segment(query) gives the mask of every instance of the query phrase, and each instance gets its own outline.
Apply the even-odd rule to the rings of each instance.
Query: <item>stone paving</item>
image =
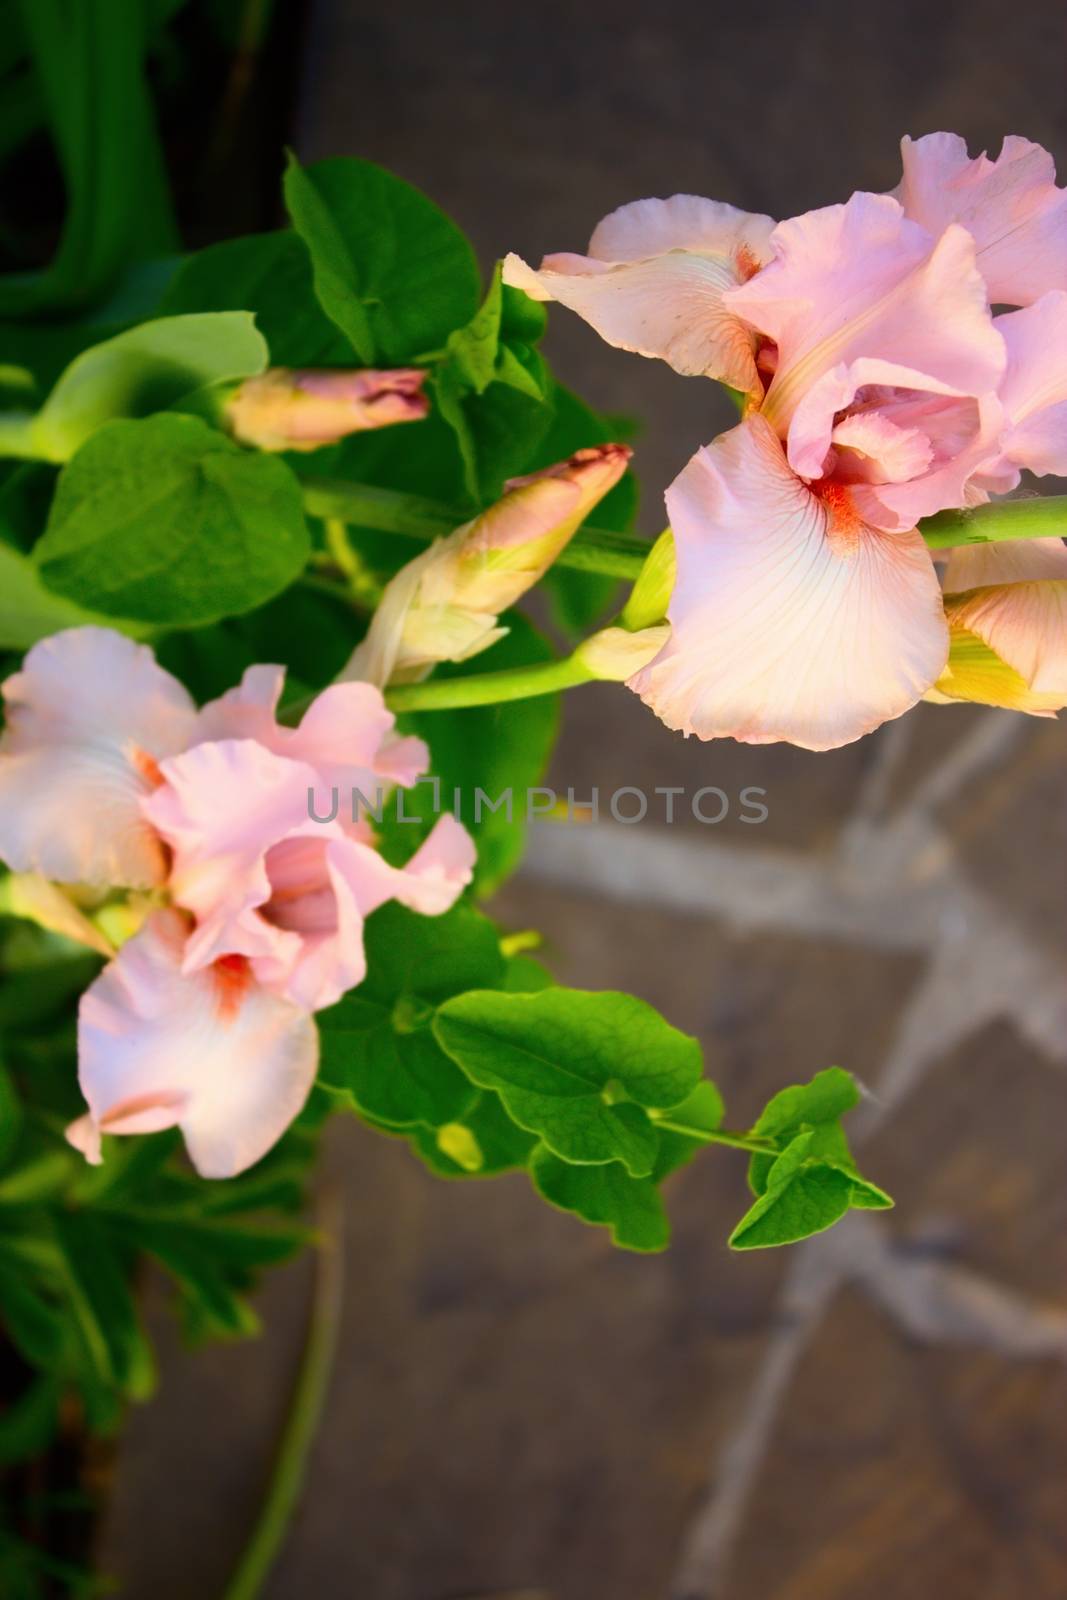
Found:
[[[632,988],[700,1038],[738,1124],[778,1085],[839,1060],[869,1091],[854,1120],[865,1168],[899,1200],[887,1217],[862,1215],[793,1251],[732,1258],[723,1243],[744,1202],[742,1158],[712,1151],[671,1183],[675,1243],[662,1258],[629,1257],[535,1198],[521,1176],[471,1185],[437,1183],[392,1144],[349,1122],[333,1128],[328,1171],[343,1195],[347,1265],[341,1352],[303,1503],[264,1600],[996,1600],[1058,1600],[1066,1591],[1067,1255],[1064,729],[1058,724],[972,708],[926,708],[832,755],[687,742],[667,732],[623,691],[599,685],[571,695],[551,781],[582,794],[627,783],[767,789],[767,822],[538,825],[523,870],[492,907],[506,925],[543,929],[546,958],[564,983]],[[755,11],[588,0],[579,12],[548,0],[537,8],[412,4],[372,18],[338,4],[315,7],[300,152],[370,154],[424,185],[473,232],[486,260],[505,249],[578,248],[596,215],[624,199],[686,187],[780,213],[839,197],[852,186],[889,187],[898,133],[949,125],[982,142],[1020,130],[1066,153],[1061,77],[1067,22],[1059,5],[1028,5],[1012,29],[992,0],[956,7],[768,3]],[[251,1519],[297,1358],[311,1278],[306,1261],[276,1276],[264,1296],[267,1338],[187,1357],[160,1316],[165,1380],[159,1397],[130,1420],[105,1556],[130,1595],[169,1600],[218,1593]],[[553,353],[572,381],[599,403],[650,418],[638,460],[649,486],[646,527],[655,530],[655,489],[726,419],[696,384],[612,351],[557,317]]]

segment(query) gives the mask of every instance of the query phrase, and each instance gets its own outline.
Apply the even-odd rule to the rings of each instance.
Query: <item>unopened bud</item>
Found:
[[[616,626],[610,626],[601,630],[583,642],[575,653],[577,658],[595,678],[616,681],[624,681],[652,661],[666,643],[671,631],[668,623],[662,623],[635,631]]]
[[[430,405],[421,391],[426,374],[414,368],[391,371],[361,370],[301,370],[273,368],[240,384],[225,401],[224,418],[234,439],[265,451],[310,451],[334,443],[352,433],[425,418]]]
[[[626,628],[637,630],[659,622],[666,617],[668,604],[675,585],[677,561],[672,529],[668,528],[661,534],[652,547],[621,615],[621,621]]]
[[[114,945],[77,904],[74,891],[58,886],[33,871],[7,874],[0,882],[0,912],[35,922],[44,929],[86,946],[107,958],[114,954]]]
[[[580,450],[551,468],[511,481],[503,498],[474,520],[441,539],[403,568],[390,582],[367,635],[341,677],[365,679],[380,685],[419,679],[439,661],[462,661],[483,651],[506,632],[497,626],[497,617],[542,577],[596,504],[621,477],[632,454],[627,446],[610,444]]]

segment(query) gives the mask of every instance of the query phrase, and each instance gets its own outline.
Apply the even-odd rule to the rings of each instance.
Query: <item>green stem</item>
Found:
[[[572,655],[561,660],[536,663],[479,675],[437,679],[425,683],[393,686],[385,691],[386,705],[397,712],[452,709],[492,704],[529,698],[577,686],[594,680],[595,674]]]
[[[963,545],[1038,538],[1067,536],[1067,496],[1047,496],[1015,501],[993,502],[967,510],[947,510],[923,521],[920,530],[927,545],[935,549]]]
[[[226,1589],[223,1600],[256,1600],[281,1548],[302,1489],[309,1452],[320,1421],[335,1356],[340,1319],[343,1278],[341,1208],[335,1192],[326,1193],[319,1204],[319,1220],[324,1235],[319,1247],[314,1292],[304,1353],[268,1490],[249,1542]]]
[[[35,413],[14,411],[16,412],[0,412],[0,458],[43,459],[44,454],[39,443],[34,437]]]
[[[424,497],[367,485],[321,480],[307,480],[302,484],[304,507],[310,515],[427,542],[451,531],[468,519],[461,513]],[[556,565],[633,580],[639,576],[652,544],[630,535],[583,526],[556,560]]]
[[[772,1141],[726,1129],[706,1130],[675,1122],[667,1118],[656,1116],[654,1120],[657,1127],[709,1144],[718,1144],[759,1154],[778,1155],[778,1149]]]

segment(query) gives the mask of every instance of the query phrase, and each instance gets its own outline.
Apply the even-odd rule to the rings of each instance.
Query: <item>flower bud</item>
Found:
[[[564,462],[509,483],[502,500],[416,557],[391,580],[367,634],[342,676],[381,684],[418,680],[440,661],[462,661],[486,649],[507,631],[497,626],[497,617],[542,577],[595,505],[623,475],[632,452],[624,445],[608,444],[579,450]]]
[[[0,882],[0,912],[32,921],[44,929],[86,946],[108,959],[114,952],[114,946],[77,903],[75,890],[61,887],[35,872],[8,873]]]
[[[972,701],[1040,715],[1053,715],[1067,705],[1067,548],[1057,538],[953,550],[945,577],[944,605],[950,640],[948,663],[927,697],[935,701]]]
[[[606,627],[583,642],[576,652],[577,658],[595,678],[604,680],[624,681],[650,663],[660,652],[670,636],[670,625],[664,622],[633,631],[619,626]]]
[[[231,435],[240,442],[266,451],[310,451],[334,443],[352,433],[425,418],[430,405],[421,390],[426,374],[414,368],[391,371],[359,370],[294,370],[278,367],[242,382],[225,401],[224,416]]]
[[[644,628],[659,622],[667,616],[667,608],[676,582],[677,560],[672,530],[668,528],[661,534],[652,547],[621,615],[623,626],[632,630]]]

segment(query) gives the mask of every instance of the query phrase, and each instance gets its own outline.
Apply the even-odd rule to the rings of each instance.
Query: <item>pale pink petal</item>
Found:
[[[369,844],[349,838],[291,838],[270,850],[266,862],[272,893],[261,914],[294,938],[292,949],[280,947],[252,963],[257,979],[310,1012],[332,1005],[349,989],[361,983],[366,971],[363,937],[364,912],[358,891],[363,876],[373,873],[380,858]]]
[[[70,1139],[93,1159],[100,1133],[149,1132],[176,1125],[181,1128],[193,1163],[204,1177],[229,1177],[260,1160],[299,1112],[313,1083],[317,1065],[317,1035],[310,1017],[295,1006],[259,988],[239,966],[211,968],[191,976],[182,973],[184,925],[179,913],[165,912],[155,915],[86,991],[79,1010],[79,1081],[89,1107],[89,1124],[83,1118],[68,1131]]]
[[[992,323],[984,283],[974,263],[974,242],[961,227],[949,227],[935,243],[924,229],[907,219],[892,197],[857,193],[845,204],[814,211],[779,225],[772,238],[777,258],[747,283],[724,292],[724,304],[778,344],[778,362],[762,411],[784,438],[798,403],[824,373],[862,357],[882,359],[919,372],[959,394],[976,395],[995,389],[1005,367],[1003,342]]]
[[[1067,191],[1056,187],[1054,159],[1041,147],[1016,136],[1006,137],[995,163],[983,154],[971,161],[964,139],[942,132],[902,141],[903,178],[896,192],[908,216],[936,235],[953,222],[960,224],[975,238],[978,266],[988,286],[991,302],[1024,306],[1051,289],[1067,289]]]
[[[1004,462],[1040,474],[1067,475],[1067,292],[1052,291],[1027,308],[996,318],[996,324],[1006,343],[1008,359],[1007,370],[999,392],[1008,424],[1001,441]]]
[[[913,369],[876,358],[862,357],[829,370],[799,401],[789,426],[788,453],[791,465],[804,478],[818,477],[817,462],[827,477],[855,486],[855,503],[866,521],[887,531],[903,531],[942,509],[972,505],[984,500],[985,474],[997,468],[1004,413],[997,395],[965,396]]]
[[[317,696],[290,738],[284,737],[290,730],[282,730],[281,752],[316,768],[324,785],[339,785],[346,792],[353,787],[363,788],[370,799],[369,786],[374,780],[411,787],[428,768],[430,757],[425,741],[411,736],[402,737],[395,735],[395,715],[386,709],[380,689],[369,683],[347,682],[330,685]]]
[[[344,992],[362,982],[366,969],[362,935],[364,919],[385,902],[394,899],[423,915],[438,915],[450,908],[471,880],[476,851],[468,833],[450,814],[441,816],[426,841],[403,868],[392,867],[369,843],[349,837],[322,842],[312,839],[291,840],[274,849],[266,858],[273,892],[263,914],[299,934],[302,942],[296,959],[290,962],[253,961],[256,976],[310,1011],[333,1004]]]
[[[978,588],[1009,584],[1067,580],[1067,546],[1057,537],[1027,540],[1011,540],[956,547],[948,552],[949,560],[944,572],[943,591],[950,595]]]
[[[594,234],[589,256],[562,254],[547,256],[537,273],[513,254],[504,261],[504,281],[541,300],[556,300],[584,318],[609,344],[650,357],[663,359],[679,373],[717,378],[744,392],[756,394],[761,389],[755,366],[756,338],[723,306],[723,291],[746,280],[766,259],[771,220],[693,196],[676,196],[668,200],[646,200],[622,208],[601,223]]]
[[[253,739],[277,755],[315,767],[321,790],[359,788],[373,801],[375,786],[412,786],[429,766],[429,753],[423,740],[395,735],[395,716],[386,708],[380,690],[367,682],[333,684],[316,696],[297,727],[284,726],[277,721],[277,708],[284,684],[285,668],[259,665],[247,669],[240,685],[201,709],[198,725],[199,740]]]
[[[854,413],[846,417],[832,429],[831,442],[839,454],[835,474],[838,481],[866,481],[884,483],[906,482],[921,475],[931,464],[933,449],[928,437],[919,427],[903,428],[880,413],[872,411],[868,413]]]
[[[257,914],[271,898],[272,888],[266,864],[267,851],[285,840],[302,836],[320,838],[341,836],[341,823],[318,824],[309,817],[308,792],[315,796],[319,815],[326,815],[315,769],[274,754],[251,739],[203,743],[162,765],[163,784],[142,803],[146,816],[173,852],[170,888],[175,903],[194,914],[198,922],[186,945],[185,964],[191,972],[229,954],[291,962],[299,952],[298,937]]]
[[[649,198],[625,204],[604,218],[595,228],[587,251],[590,257],[610,263],[631,262],[675,250],[704,251],[741,257],[742,274],[747,276],[771,258],[770,240],[776,224],[770,216],[749,213],[729,204],[689,194],[677,194],[667,199]]]
[[[470,883],[476,859],[475,845],[466,829],[451,815],[445,813],[438,820],[430,834],[412,858],[405,864],[401,874],[402,882],[395,891],[395,897],[410,908],[425,915],[436,915],[450,909],[466,885]]]
[[[774,431],[756,414],[696,455],[668,491],[667,502],[677,550],[678,575],[669,610],[672,638],[658,657],[628,682],[669,726],[705,738],[725,736],[756,743],[784,740],[818,751],[847,743],[910,708],[938,677],[947,656],[948,641],[936,571],[921,538],[915,531],[890,534],[865,526],[855,513],[847,490],[832,485],[820,499],[791,473]]]
[[[157,761],[184,748],[194,735],[196,715],[192,700],[179,682],[158,665],[150,649],[108,629],[84,626],[44,639],[28,652],[21,670],[4,683],[7,723],[0,746],[0,854],[14,869],[33,869],[57,881],[147,887],[161,882],[166,862],[158,842],[140,812],[140,800],[158,782]]]

